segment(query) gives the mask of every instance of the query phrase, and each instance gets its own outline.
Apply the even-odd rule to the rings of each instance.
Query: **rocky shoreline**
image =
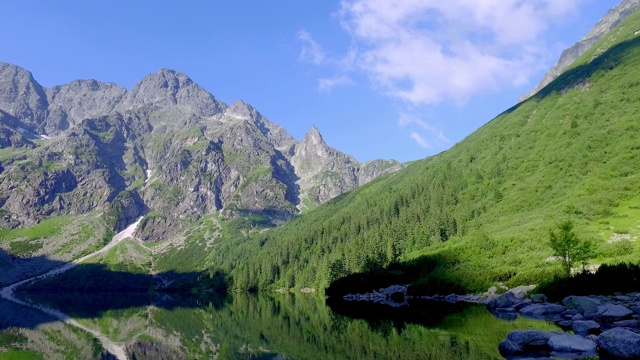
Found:
[[[533,287],[520,287],[512,289],[500,295],[487,294],[477,295],[461,295],[407,296],[407,286],[393,285],[367,294],[349,294],[342,297],[348,301],[368,301],[396,307],[408,305],[407,301],[411,299],[423,299],[455,303],[462,302],[484,304],[493,315],[503,320],[514,320],[519,316],[556,323],[568,332],[545,332],[537,330],[519,330],[511,332],[499,345],[500,354],[507,359],[584,358],[597,355],[602,359],[640,359],[640,293],[618,294],[611,296],[568,296],[560,303],[550,303],[543,294],[526,295]]]

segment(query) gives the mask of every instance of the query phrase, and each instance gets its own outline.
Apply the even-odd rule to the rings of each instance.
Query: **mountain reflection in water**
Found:
[[[410,303],[409,307],[394,309],[381,305],[330,300],[328,306],[323,297],[285,294],[235,294],[208,298],[142,293],[21,293],[21,299],[63,312],[83,326],[104,334],[110,341],[123,345],[128,358],[143,359],[444,359],[501,359],[496,346],[511,330],[522,329],[559,330],[553,324],[521,318],[511,322],[496,319],[481,306],[420,301]],[[0,304],[0,358],[37,358],[45,359],[74,358],[81,359],[112,358],[90,334],[32,308],[2,300]]]

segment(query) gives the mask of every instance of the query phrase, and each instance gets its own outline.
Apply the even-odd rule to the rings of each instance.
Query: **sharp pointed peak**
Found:
[[[304,139],[302,140],[306,142],[311,142],[315,144],[325,143],[323,138],[319,130],[315,124],[313,124],[310,131],[306,134]]]
[[[315,136],[322,138],[322,136],[319,129],[318,128],[315,124],[312,124],[311,130],[309,131],[308,135]]]

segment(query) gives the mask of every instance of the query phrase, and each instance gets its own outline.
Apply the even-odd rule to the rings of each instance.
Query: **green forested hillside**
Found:
[[[425,285],[442,282],[455,285],[460,291],[480,291],[500,281],[510,285],[537,283],[560,272],[560,265],[548,258],[553,254],[548,245],[548,231],[561,221],[572,220],[580,237],[595,242],[596,256],[590,261],[595,264],[623,261],[640,262],[640,248],[635,240],[639,232],[640,180],[640,38],[635,33],[640,27],[640,12],[627,19],[583,56],[573,67],[533,98],[508,110],[444,153],[413,163],[405,170],[384,177],[340,197],[283,226],[239,239],[227,237],[217,242],[207,262],[212,269],[227,273],[235,288],[297,288],[306,286],[324,289],[333,281],[352,273],[383,269],[396,262],[386,273],[410,274],[404,282]]]

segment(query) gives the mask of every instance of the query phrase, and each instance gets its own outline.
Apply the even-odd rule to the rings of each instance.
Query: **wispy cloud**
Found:
[[[416,115],[408,113],[402,113],[399,118],[399,125],[402,127],[412,124],[418,125],[423,130],[428,132],[432,138],[442,145],[449,144],[450,140],[445,136],[442,130],[430,124],[426,121],[421,119]]]
[[[333,87],[338,86],[347,86],[355,84],[353,80],[347,76],[338,76],[330,78],[322,78],[318,80],[318,90],[322,92],[326,92],[330,91]]]
[[[342,0],[339,15],[343,27],[347,30],[358,50],[357,61],[359,69],[368,75],[376,85],[392,96],[414,104],[432,104],[448,101],[460,103],[479,93],[504,87],[522,85],[541,66],[539,58],[547,54],[539,39],[550,22],[570,14],[581,0],[451,0],[447,1],[427,0],[404,0],[400,2],[391,2],[387,0]]]
[[[430,140],[428,141],[416,131],[412,131],[410,137],[419,145],[424,148],[429,149],[433,148],[434,146],[441,147],[450,144],[450,140],[445,136],[442,130],[417,116],[417,115],[409,113],[402,113],[399,118],[399,125],[402,127],[406,127],[412,125],[417,126],[422,131],[427,133]]]
[[[428,149],[432,148],[432,145],[419,134],[416,132],[412,132],[410,136],[419,146],[423,148]]]
[[[300,54],[300,58],[305,61],[307,61],[317,65],[319,65],[325,62],[326,56],[325,52],[322,47],[315,41],[309,32],[305,30],[298,31],[298,38],[303,44]]]

